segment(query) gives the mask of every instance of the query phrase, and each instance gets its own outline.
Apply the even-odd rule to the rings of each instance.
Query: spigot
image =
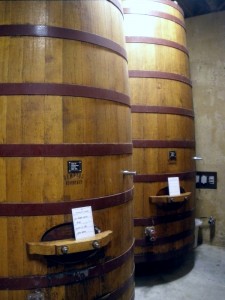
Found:
[[[208,220],[208,224],[211,226],[214,226],[215,224],[215,220],[216,222],[215,217],[214,219],[211,215]]]
[[[148,226],[150,227],[146,227],[145,230],[145,236],[149,238],[151,242],[152,240],[152,242],[156,241],[156,231],[154,226]]]
[[[43,300],[45,299],[44,294],[44,293],[38,290],[34,290],[36,291],[30,293],[29,295],[28,293],[27,300]]]

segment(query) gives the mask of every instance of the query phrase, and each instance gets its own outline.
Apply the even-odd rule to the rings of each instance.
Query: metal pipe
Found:
[[[216,219],[212,216],[208,217],[204,216],[206,217],[199,217],[199,219],[208,219],[208,223],[210,226],[214,226],[216,222]]]
[[[135,171],[131,171],[125,170],[121,172],[124,174],[122,175],[133,175],[133,176],[137,174],[137,172]]]
[[[203,160],[203,158],[198,156],[195,156],[191,158],[194,160]]]

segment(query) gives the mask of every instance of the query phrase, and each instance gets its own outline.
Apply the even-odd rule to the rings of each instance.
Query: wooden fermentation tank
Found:
[[[107,295],[115,299],[132,299],[134,290],[133,277],[133,268],[132,177],[123,175],[123,170],[131,169],[132,153],[130,101],[128,90],[128,71],[123,28],[123,16],[120,2],[111,0],[98,1],[0,1],[0,189],[0,266],[0,298],[5,300],[9,299],[25,299],[35,289],[40,290],[46,299],[100,299]],[[94,222],[97,227],[95,238],[87,240],[84,246],[74,241],[71,208],[91,206],[93,210]]]
[[[135,262],[164,260],[176,257],[180,254],[186,253],[192,246],[194,238],[194,214],[195,164],[192,158],[195,153],[194,118],[192,99],[192,89],[189,71],[189,58],[186,46],[186,34],[183,13],[180,7],[175,2],[164,0],[151,0],[135,1],[123,0],[123,7],[125,22],[125,31],[128,56],[129,78],[131,92],[133,155],[133,167],[137,172],[134,181],[135,190],[134,199],[134,224],[135,246]],[[168,177],[179,177],[182,195],[181,197],[168,197]]]

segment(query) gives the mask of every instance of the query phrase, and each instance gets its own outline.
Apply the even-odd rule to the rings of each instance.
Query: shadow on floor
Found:
[[[168,261],[163,261],[151,263],[142,263],[136,264],[135,269],[135,283],[136,287],[148,286],[152,286],[154,285],[173,281],[186,275],[193,269],[197,253],[193,250],[184,256]]]

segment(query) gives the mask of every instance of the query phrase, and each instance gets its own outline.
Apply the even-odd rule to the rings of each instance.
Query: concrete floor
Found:
[[[164,267],[156,270],[146,269],[145,267],[140,265],[136,267],[135,284],[136,284],[135,291],[135,300],[214,300],[225,300],[225,249],[210,245],[202,244],[195,249],[192,253],[189,253],[181,263],[175,267]]]

